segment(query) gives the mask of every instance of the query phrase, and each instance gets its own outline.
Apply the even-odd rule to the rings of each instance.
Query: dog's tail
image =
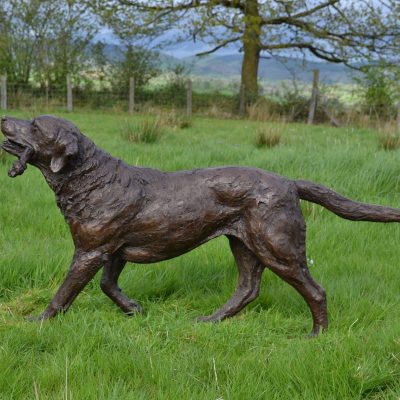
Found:
[[[393,208],[376,205],[372,205],[351,200],[346,198],[322,185],[307,181],[299,180],[295,182],[299,197],[304,200],[319,204],[341,217],[349,220],[360,221],[385,222],[400,222],[400,209]]]

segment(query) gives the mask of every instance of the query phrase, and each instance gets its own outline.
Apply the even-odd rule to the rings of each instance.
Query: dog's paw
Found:
[[[131,300],[127,309],[125,312],[129,316],[137,314],[144,314],[144,310],[141,305],[136,302]]]
[[[327,331],[327,326],[318,325],[312,328],[314,329],[306,336],[307,339],[311,339],[316,338],[321,334],[322,334]]]

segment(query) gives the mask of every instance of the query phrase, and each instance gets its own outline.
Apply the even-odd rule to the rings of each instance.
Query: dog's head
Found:
[[[79,154],[78,141],[80,133],[77,127],[68,121],[52,116],[45,115],[29,120],[25,120],[9,117],[2,117],[1,122],[1,129],[6,139],[2,144],[2,148],[9,153],[19,158],[22,163],[29,163],[41,168],[49,169],[54,173],[58,173],[64,169]]]

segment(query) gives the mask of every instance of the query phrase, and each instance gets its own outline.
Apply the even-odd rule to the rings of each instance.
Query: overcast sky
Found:
[[[184,42],[178,42],[167,47],[163,47],[161,51],[166,54],[179,58],[183,58],[193,56],[198,53],[212,49],[209,44],[204,43],[199,40],[193,41],[189,39]],[[118,38],[113,35],[110,29],[104,27],[95,38],[95,42],[99,40],[112,44],[119,44]],[[239,54],[239,48],[238,44],[232,44],[218,50],[214,55],[222,55]],[[171,30],[161,37],[155,40],[153,44],[155,46],[160,42],[164,40],[172,40],[177,31],[178,30]],[[341,0],[345,3],[356,3],[360,0]],[[366,0],[373,4],[376,5],[382,0]]]

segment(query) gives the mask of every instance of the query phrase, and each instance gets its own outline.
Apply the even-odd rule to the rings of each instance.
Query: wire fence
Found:
[[[65,87],[60,88],[32,85],[15,85],[8,83],[2,76],[0,95],[0,108],[4,110],[9,109],[36,109],[41,110],[64,109],[70,111],[77,109],[105,110],[109,109],[133,113],[138,112],[150,112],[154,108],[173,109],[191,116],[194,113],[202,113],[217,107],[219,111],[232,115],[237,115],[240,108],[240,94],[229,95],[216,92],[210,93],[192,91],[192,82],[188,80],[182,82],[162,85],[155,88],[136,88],[132,79],[130,87],[117,89],[111,87],[103,88],[96,88],[84,86],[73,86],[69,78]]]
[[[156,114],[163,110],[172,110],[190,117],[194,114],[222,118],[240,118],[247,117],[252,120],[267,121],[276,120],[290,122],[295,121],[313,123],[329,123],[335,126],[348,125],[370,125],[383,122],[372,114],[367,115],[361,110],[354,107],[347,107],[336,98],[327,98],[318,88],[318,72],[314,70],[314,77],[312,91],[306,94],[297,92],[289,93],[277,100],[272,100],[262,96],[254,103],[246,103],[245,90],[243,85],[239,87],[238,93],[225,94],[217,91],[207,92],[192,90],[192,82],[188,80],[175,81],[154,87],[135,87],[134,79],[130,78],[128,86],[117,89],[111,86],[105,87],[94,87],[94,85],[80,85],[73,86],[71,79],[67,78],[65,87],[51,87],[44,85],[15,85],[8,83],[5,76],[0,76],[0,109],[27,109],[40,111],[65,110],[70,111],[82,109],[95,110],[109,110],[121,112],[152,114]],[[396,110],[392,111],[389,119],[396,121],[397,128],[400,132],[400,102]]]

